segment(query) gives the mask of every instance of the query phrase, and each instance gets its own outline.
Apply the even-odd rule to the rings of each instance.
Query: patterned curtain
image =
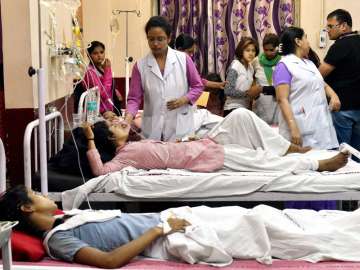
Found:
[[[293,0],[160,0],[160,15],[167,17],[170,21],[173,27],[172,39],[181,33],[186,33],[195,38],[197,46],[194,59],[201,73],[205,74],[214,72],[218,73],[224,78],[227,66],[230,64],[234,57],[235,48],[242,36],[251,36],[256,39],[261,47],[262,40],[265,34],[271,32],[279,34],[283,28],[293,24]]]

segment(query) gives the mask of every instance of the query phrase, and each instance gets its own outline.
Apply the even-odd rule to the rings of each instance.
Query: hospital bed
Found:
[[[329,200],[360,200],[360,170],[358,166],[341,172],[327,173],[311,173],[302,178],[296,173],[285,174],[281,173],[256,173],[246,172],[222,174],[212,174],[183,172],[178,175],[165,176],[169,171],[132,172],[122,172],[120,177],[117,181],[122,183],[121,189],[115,188],[119,193],[111,193],[102,191],[89,194],[89,201],[120,201],[124,202],[137,201],[250,201]],[[32,174],[39,171],[37,135],[39,120],[35,120],[27,125],[24,137],[24,158],[25,186],[32,187]],[[48,179],[41,179],[41,186],[45,185],[50,197],[57,201],[61,201],[61,192],[74,188],[84,183],[81,177],[56,173],[50,171]],[[46,115],[48,159],[60,150],[64,140],[64,123],[60,112],[54,112]],[[244,183],[256,184],[252,191],[242,189]],[[158,187],[166,187],[166,191],[155,192]],[[127,187],[121,177],[130,181]],[[206,183],[213,183],[212,187]],[[180,192],[170,192],[175,190]]]
[[[316,270],[333,268],[350,269],[355,269],[359,268],[359,263],[345,262],[325,262],[314,264],[303,261],[297,261],[275,260],[272,265],[264,265],[260,264],[254,260],[235,260],[233,264],[225,268],[230,270],[235,269],[242,269],[246,270],[255,269],[276,269],[301,268],[311,270]],[[206,200],[237,200],[272,200],[305,199],[332,199],[336,198],[341,199],[348,199],[359,198],[359,192],[355,191],[348,192],[339,192],[319,194],[295,194],[288,192],[256,192],[253,194],[234,197],[235,196],[211,197],[207,198]],[[213,269],[213,267],[202,265],[191,265],[183,263],[167,261],[161,261],[144,258],[138,258],[121,268],[125,270],[130,269],[136,270],[143,269],[178,269],[180,268],[198,270],[203,269]],[[88,266],[52,260],[46,258],[38,262],[13,262],[11,269],[17,270],[24,269],[51,269],[55,270],[62,269],[89,269]],[[51,127],[48,133],[48,141],[52,141],[51,146],[47,149],[54,149],[53,153],[60,150],[60,144],[63,140],[63,125],[61,113],[55,112],[46,117],[48,130]],[[134,200],[133,198],[107,193],[109,194],[91,194],[90,198],[94,200],[121,200],[125,201]],[[38,123],[36,120],[30,123],[26,133],[26,141],[24,141],[24,146],[31,146],[31,133],[36,139],[37,127]],[[0,161],[1,169],[4,169],[5,159],[4,148],[0,139]],[[198,200],[195,198],[182,198],[172,199],[160,197],[156,199],[141,199],[137,198],[136,200]],[[0,174],[0,187],[5,187],[5,173]],[[27,162],[27,172],[31,171],[31,158],[27,158]],[[55,198],[60,195],[58,192],[50,192],[49,195]],[[31,185],[31,173],[26,180],[27,185]],[[34,149],[33,154],[39,154]],[[45,180],[42,184],[48,184]],[[30,155],[26,150],[26,155]],[[54,141],[58,142],[54,145]],[[9,269],[5,267],[1,269]],[[56,141],[54,137],[57,137]],[[38,170],[37,164],[36,168]]]

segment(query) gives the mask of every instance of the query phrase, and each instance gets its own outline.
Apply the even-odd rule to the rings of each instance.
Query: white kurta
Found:
[[[303,142],[303,146],[310,146],[319,149],[330,149],[338,147],[338,143],[335,130],[333,126],[332,120],[325,93],[325,83],[320,73],[314,64],[309,60],[303,60],[292,54],[284,57],[279,61],[284,63],[292,76],[290,87],[289,101],[294,117],[301,134]],[[290,141],[291,137],[289,127],[281,112],[279,115],[279,133]]]
[[[164,73],[162,74],[154,56],[150,53],[138,62],[137,66],[141,75],[142,87],[144,91],[144,105],[142,125],[142,131],[145,137],[151,139],[161,139],[165,141],[173,141],[178,138],[181,138],[194,132],[194,128],[193,109],[191,105],[185,105],[175,110],[169,111],[166,105],[168,101],[181,97],[187,94],[189,88],[186,72],[186,57],[185,53],[179,52],[172,49],[168,48]]]
[[[243,94],[243,97],[237,97],[227,96],[224,106],[224,110],[233,110],[239,108],[243,108],[250,109],[251,99],[245,94],[251,87],[253,82],[254,70],[252,65],[250,65],[246,68],[238,59],[234,59],[231,64],[228,72],[232,71],[236,71],[237,76],[235,84],[235,91]]]
[[[265,95],[261,93],[255,102],[254,112],[262,119],[269,124],[278,124],[278,115],[279,111],[276,99],[271,95]],[[262,86],[268,86],[270,85],[267,80],[264,70],[259,61],[258,57],[254,59],[252,64],[254,68],[256,83]]]
[[[265,122],[257,116],[253,112],[243,108],[238,108],[232,112],[214,127],[206,135],[219,144],[224,145],[224,168],[228,170],[237,171],[287,171],[310,170],[317,170],[319,165],[317,160],[308,158],[289,155],[285,155],[291,143],[285,139]]]

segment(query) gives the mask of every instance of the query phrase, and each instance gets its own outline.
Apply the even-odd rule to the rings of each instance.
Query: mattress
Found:
[[[350,160],[348,165],[335,172],[318,172],[308,171],[286,172],[238,172],[222,171],[211,173],[198,173],[182,170],[140,170],[129,168],[92,179],[80,187],[62,193],[62,200],[70,204],[75,201],[79,202],[85,199],[91,193],[107,194],[114,193],[119,196],[127,197],[131,200],[157,199],[166,200],[172,199],[185,200],[201,199],[206,200],[228,198],[232,200],[237,196],[243,196],[262,193],[258,200],[269,200],[264,194],[270,193],[272,200],[287,200],[295,198],[282,197],[282,193],[290,193],[303,195],[311,194],[313,200],[338,199],[331,196],[331,193],[346,193],[353,192],[354,196],[350,195],[355,199],[360,199],[360,164]],[[328,152],[315,151],[308,156],[326,158]],[[305,195],[301,200],[309,200]],[[348,197],[339,199],[352,199]],[[319,196],[324,193],[327,196]]]
[[[273,269],[282,270],[291,270],[295,269],[310,270],[323,270],[336,269],[341,270],[360,269],[360,263],[344,262],[323,262],[315,264],[303,261],[297,261],[275,260],[272,265],[263,265],[253,260],[235,260],[232,265],[220,269],[233,270],[269,270]],[[195,264],[196,265],[191,265],[184,263],[165,261],[161,261],[149,259],[137,259],[118,269],[125,270],[151,270],[155,269],[160,270],[174,270],[185,269],[196,270],[217,269],[210,266]],[[13,270],[28,270],[32,269],[41,270],[60,270],[67,269],[78,270],[95,269],[88,266],[45,259],[40,262],[13,262]]]

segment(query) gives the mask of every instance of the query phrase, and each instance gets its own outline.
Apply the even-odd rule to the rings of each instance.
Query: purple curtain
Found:
[[[224,79],[226,68],[234,57],[235,48],[242,36],[251,36],[259,41],[260,47],[264,35],[271,32],[279,34],[284,27],[293,24],[293,0],[160,0],[160,15],[167,17],[170,21],[173,27],[173,38],[182,33],[188,33],[196,39],[197,48],[194,59],[201,73],[205,74],[214,72],[219,73]]]

